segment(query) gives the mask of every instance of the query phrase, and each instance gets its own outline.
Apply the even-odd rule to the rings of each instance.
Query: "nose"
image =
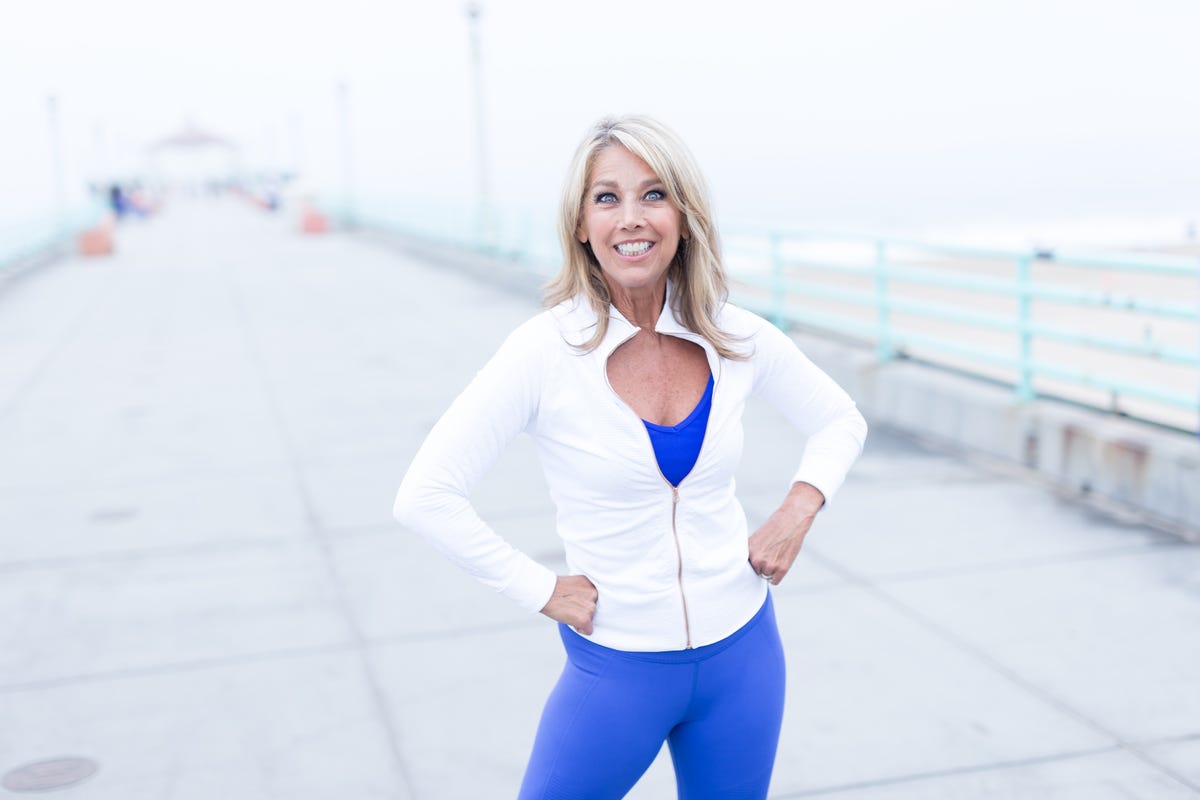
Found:
[[[640,203],[635,201],[623,204],[622,208],[621,225],[623,229],[630,230],[635,229],[641,226],[643,221],[643,210]]]

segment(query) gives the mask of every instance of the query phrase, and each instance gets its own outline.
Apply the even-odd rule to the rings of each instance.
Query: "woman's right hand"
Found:
[[[585,575],[558,576],[555,589],[550,600],[540,612],[554,620],[567,624],[582,634],[589,635],[593,632],[592,619],[595,612],[598,595],[596,587]]]

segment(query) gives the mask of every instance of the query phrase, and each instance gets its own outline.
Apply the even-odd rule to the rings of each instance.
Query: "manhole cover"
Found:
[[[27,764],[9,771],[3,778],[2,785],[12,791],[41,791],[66,787],[79,783],[90,777],[98,771],[98,764],[90,759],[79,757],[60,757]]]

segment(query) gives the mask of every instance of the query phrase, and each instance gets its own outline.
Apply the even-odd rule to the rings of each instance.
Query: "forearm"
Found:
[[[779,583],[791,568],[816,515],[824,503],[824,496],[817,488],[807,482],[795,482],[778,508],[750,538],[748,544],[749,560],[755,571],[775,584]]]
[[[539,398],[540,362],[534,345],[521,340],[528,337],[529,329],[525,325],[507,339],[495,356],[484,366],[433,427],[411,462],[396,496],[393,512],[399,522],[431,542],[438,550],[477,579],[533,612],[540,610],[551,596],[555,581],[554,573],[511,546],[478,516],[468,499],[473,486],[490,469],[508,443],[532,422]]]
[[[465,497],[424,481],[419,473],[410,471],[398,492],[393,511],[395,518],[410,531],[426,540],[445,557],[486,586],[508,597],[530,612],[538,611],[543,607],[553,588],[555,579],[553,571],[540,564],[512,546],[481,519]]]
[[[799,481],[793,483],[788,493],[780,505],[780,510],[789,516],[801,520],[812,520],[820,509],[824,506],[825,498],[821,491],[810,483]]]

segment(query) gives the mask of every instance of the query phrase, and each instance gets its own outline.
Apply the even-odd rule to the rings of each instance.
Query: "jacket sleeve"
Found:
[[[806,357],[791,338],[764,319],[755,339],[755,350],[751,357],[755,367],[754,391],[777,409],[808,438],[798,469],[791,481],[811,483],[824,495],[826,504],[830,504],[853,463],[861,453],[867,433],[866,422],[847,393]]]
[[[400,523],[432,543],[436,549],[484,584],[505,595],[532,613],[541,610],[550,599],[558,579],[554,572],[511,546],[480,518],[468,500],[469,491],[497,459],[508,443],[536,419],[544,356],[536,341],[535,320],[515,330],[433,427],[411,463],[395,498],[394,515]]]

